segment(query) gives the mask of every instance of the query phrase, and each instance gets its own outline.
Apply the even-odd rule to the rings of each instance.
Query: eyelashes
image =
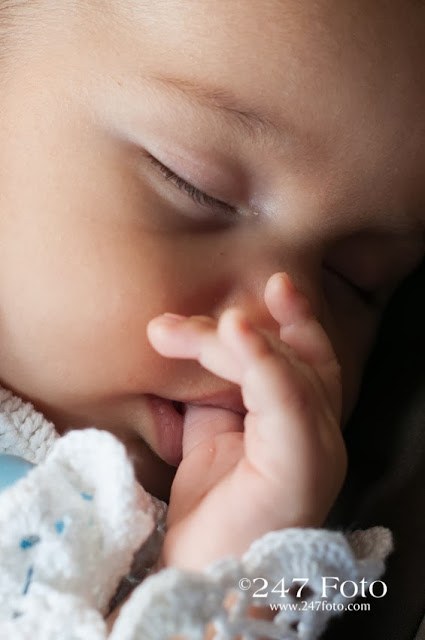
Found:
[[[234,207],[205,193],[182,178],[153,156],[148,153],[148,158],[152,165],[161,173],[165,180],[169,181],[180,191],[189,197],[196,205],[228,217],[235,217],[238,213]],[[378,293],[374,291],[367,290],[360,287],[342,273],[328,265],[324,265],[325,270],[337,279],[342,284],[365,306],[374,309],[379,308],[381,305]]]
[[[234,207],[205,193],[186,181],[171,170],[157,159],[150,154],[148,157],[152,165],[157,168],[166,180],[171,182],[177,188],[188,196],[196,205],[208,208],[213,211],[230,216],[235,216],[237,212]]]
[[[333,268],[326,264],[324,267],[326,271],[336,278],[350,290],[365,306],[376,309],[376,308],[380,307],[380,300],[377,292],[367,290],[362,288],[357,285],[343,274],[337,270]]]

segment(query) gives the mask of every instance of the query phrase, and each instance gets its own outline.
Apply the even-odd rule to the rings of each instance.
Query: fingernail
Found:
[[[185,320],[185,316],[178,314],[176,314],[167,312],[158,317],[158,319],[162,322],[164,322],[168,324],[172,324],[180,322],[184,320]]]

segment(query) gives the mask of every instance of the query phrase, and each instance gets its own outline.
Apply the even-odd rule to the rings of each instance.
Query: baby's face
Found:
[[[342,366],[345,419],[354,404],[363,367],[384,307],[394,289],[422,258],[425,209],[425,95],[423,70],[425,9],[405,2],[314,2],[294,0],[171,0],[68,3],[41,1],[20,10],[6,50],[11,59],[2,56],[0,194],[0,378],[3,384],[34,403],[61,429],[94,425],[116,432],[133,452],[140,480],[158,495],[167,496],[174,469],[161,460],[148,402],[150,394],[174,400],[201,398],[232,386],[192,361],[163,359],[150,345],[145,331],[149,320],[164,311],[217,318],[228,305],[241,306],[259,327],[278,333],[262,297],[269,275],[285,270],[308,297],[330,337]]]

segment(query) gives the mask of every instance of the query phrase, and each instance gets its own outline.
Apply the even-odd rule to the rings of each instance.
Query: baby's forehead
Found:
[[[185,0],[177,2],[166,1],[152,4],[141,20],[149,26],[142,39],[145,46],[145,60],[140,59],[148,74],[177,77],[202,87],[216,88],[216,94],[236,93],[246,104],[258,105],[272,114],[271,120],[279,125],[305,132],[314,145],[315,128],[330,141],[339,134],[338,123],[342,121],[350,140],[346,139],[344,153],[357,154],[359,140],[366,135],[371,154],[379,132],[384,130],[393,147],[379,151],[389,155],[401,143],[406,143],[406,124],[421,121],[425,106],[425,81],[423,69],[425,54],[425,3],[391,0],[375,3],[346,0],[337,3],[323,0],[313,3],[309,0],[269,0],[263,3],[248,0],[210,0],[200,3],[195,0]],[[362,130],[364,124],[368,124],[368,132]]]
[[[9,2],[10,11],[38,6],[51,16],[45,24],[49,30],[55,14],[68,41],[73,29],[77,32],[73,53],[76,59],[83,58],[84,81],[89,77],[89,66],[98,61],[100,72],[107,76],[122,77],[123,87],[138,84],[140,91],[134,98],[141,104],[144,88],[160,77],[172,81],[158,91],[164,101],[156,103],[181,127],[183,122],[182,112],[189,103],[194,127],[204,126],[202,135],[205,143],[236,140],[243,153],[249,153],[252,145],[246,129],[237,129],[223,113],[238,115],[248,123],[247,114],[260,115],[257,140],[260,145],[270,144],[273,156],[288,154],[292,168],[313,172],[322,166],[335,191],[344,183],[345,200],[341,202],[341,210],[362,193],[365,201],[359,205],[362,211],[388,208],[401,220],[411,211],[420,210],[425,198],[424,190],[425,84],[423,65],[425,54],[425,1],[385,0],[375,3],[351,0],[267,0],[260,2],[253,0],[96,0],[90,3],[37,0],[36,4],[28,2]],[[205,110],[198,109],[195,94],[228,108],[215,111],[216,128]],[[395,203],[394,193],[409,192],[405,207]],[[187,102],[177,100],[177,86],[186,90]],[[72,24],[64,19],[67,11]],[[267,134],[263,122],[270,124]],[[189,86],[196,89],[189,96]]]

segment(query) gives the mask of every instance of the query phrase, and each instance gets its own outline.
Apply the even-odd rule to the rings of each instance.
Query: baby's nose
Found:
[[[290,325],[299,315],[301,309],[308,309],[321,322],[322,310],[321,312],[322,299],[314,276],[308,272],[293,272],[278,270],[266,274],[262,273],[247,280],[237,283],[228,296],[221,300],[220,313],[229,307],[234,307],[239,309],[245,314],[252,324],[272,338],[280,339],[281,326]]]
[[[264,299],[264,292],[265,284],[263,284],[262,290],[257,292],[250,290],[240,290],[235,294],[227,298],[222,303],[218,312],[216,312],[218,318],[224,310],[228,308],[236,308],[242,311],[253,325],[266,333],[270,333],[272,337],[279,337],[279,323],[274,319],[269,310]]]

